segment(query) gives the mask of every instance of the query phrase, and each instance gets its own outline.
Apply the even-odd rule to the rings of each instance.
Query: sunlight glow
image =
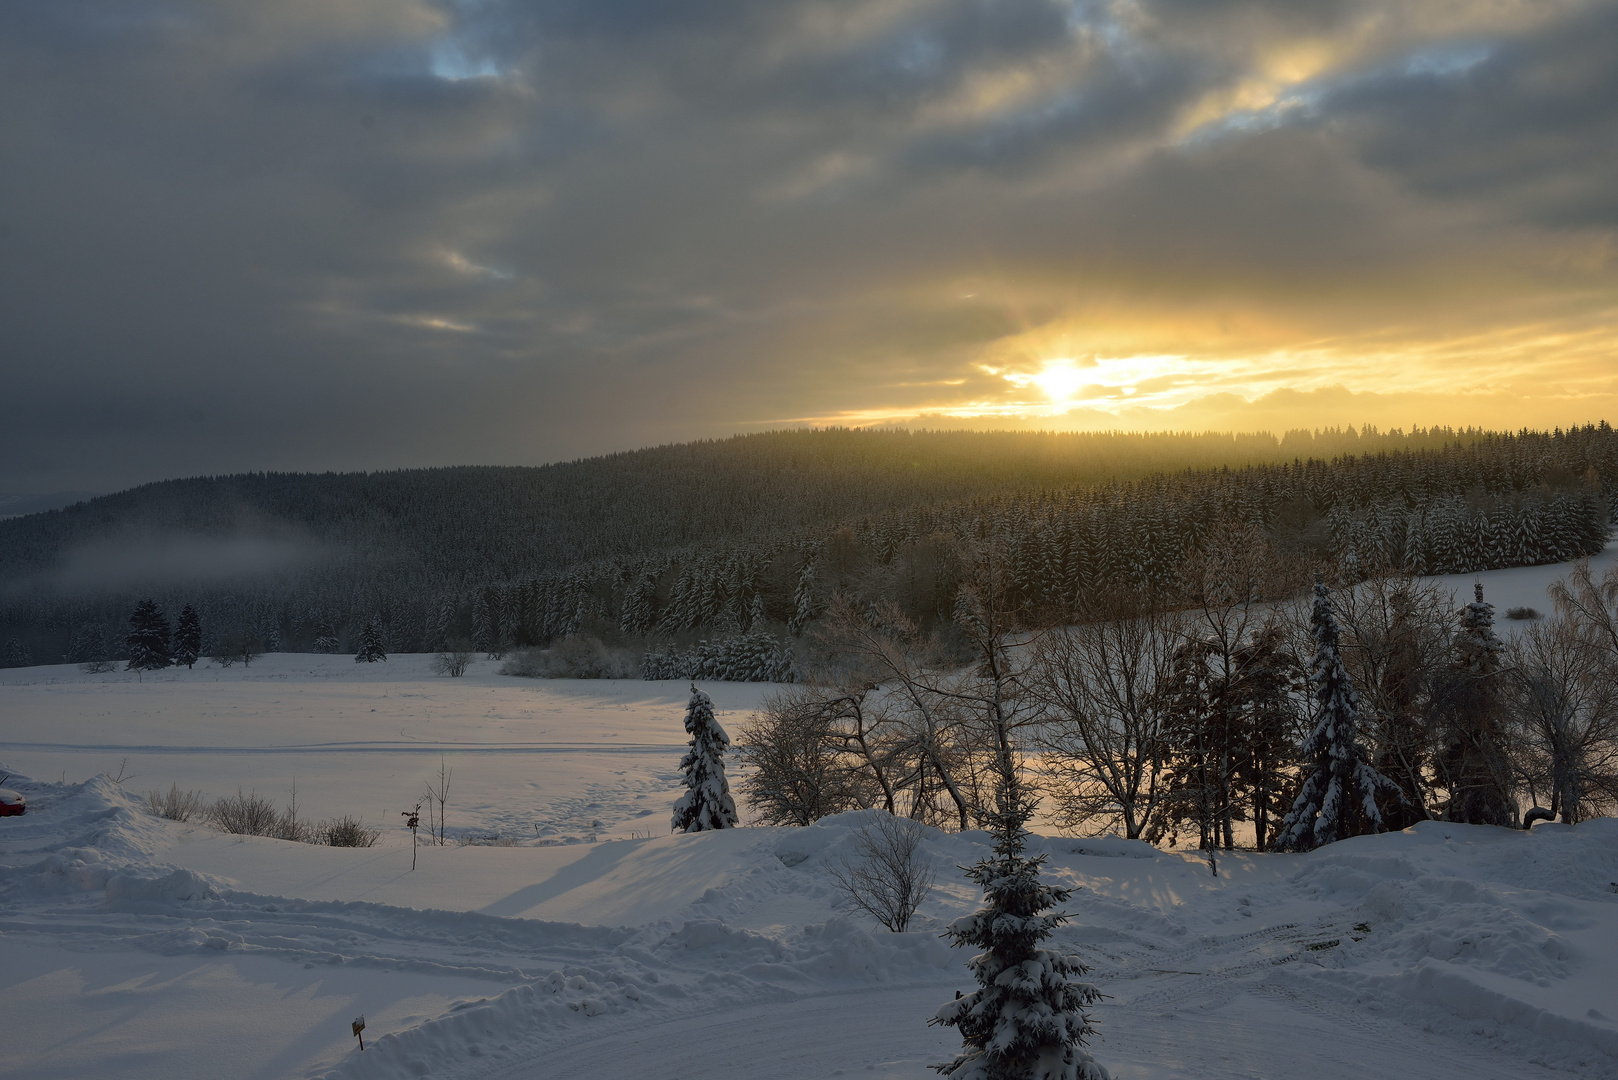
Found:
[[[1071,400],[1085,385],[1088,377],[1077,368],[1071,359],[1058,359],[1048,363],[1042,372],[1033,375],[1020,377],[1024,383],[1031,383],[1039,388],[1052,402],[1063,403]],[[1018,385],[1018,377],[1007,375],[1008,380]]]

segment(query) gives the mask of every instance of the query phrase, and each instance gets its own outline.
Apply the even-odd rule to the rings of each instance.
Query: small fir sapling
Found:
[[[1303,744],[1301,755],[1306,771],[1301,790],[1275,835],[1278,850],[1305,851],[1348,837],[1383,831],[1384,824],[1375,798],[1379,792],[1399,795],[1399,787],[1372,767],[1358,740],[1359,696],[1342,662],[1339,645],[1340,633],[1329,591],[1320,577],[1316,577],[1311,623],[1315,646],[1309,677],[1319,712],[1317,723]]]
[[[984,905],[971,915],[955,920],[945,933],[954,945],[980,950],[967,964],[980,987],[945,1004],[930,1022],[958,1028],[965,1046],[953,1061],[933,1067],[954,1080],[1110,1080],[1110,1074],[1084,1049],[1086,1037],[1096,1033],[1086,1009],[1102,996],[1097,986],[1080,980],[1087,970],[1077,956],[1039,947],[1068,916],[1050,910],[1068,899],[1072,890],[1042,884],[1038,873],[1045,857],[1026,855],[1026,824],[1034,811],[1014,773],[1002,769],[994,809],[985,815],[995,841],[993,854],[966,870],[969,878],[984,890]]]
[[[681,763],[686,791],[675,805],[672,823],[673,831],[695,832],[734,827],[738,824],[738,817],[724,772],[723,754],[730,744],[728,736],[716,720],[710,698],[693,685],[684,722],[685,729],[692,737]]]

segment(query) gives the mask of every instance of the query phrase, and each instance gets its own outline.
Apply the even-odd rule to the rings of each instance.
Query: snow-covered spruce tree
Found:
[[[382,643],[380,634],[374,622],[368,621],[363,629],[358,650],[355,656],[355,662],[366,662],[387,661],[387,655]]]
[[[715,718],[711,699],[693,685],[684,722],[686,731],[692,736],[688,749],[681,762],[686,792],[675,804],[672,825],[674,831],[694,832],[736,827],[739,818],[724,774],[723,754],[730,744],[729,738]]]
[[[1300,753],[1306,771],[1302,786],[1293,806],[1277,830],[1275,846],[1280,850],[1306,851],[1347,837],[1382,831],[1384,826],[1376,800],[1377,793],[1398,793],[1398,787],[1370,764],[1358,740],[1359,697],[1340,655],[1340,633],[1329,591],[1319,576],[1315,581],[1311,628],[1316,647],[1310,668],[1310,680],[1318,710],[1318,722],[1304,742]]]
[[[969,878],[984,890],[984,904],[976,913],[953,921],[946,932],[953,945],[982,950],[967,963],[980,988],[945,1004],[930,1022],[958,1028],[964,1049],[953,1061],[933,1067],[954,1080],[1109,1080],[1109,1073],[1084,1050],[1085,1038],[1096,1033],[1085,1009],[1101,997],[1098,987],[1079,979],[1087,971],[1077,956],[1039,947],[1068,916],[1049,910],[1068,899],[1072,890],[1042,884],[1038,873],[1045,857],[1026,855],[1026,824],[1034,810],[1013,770],[999,769],[994,809],[984,815],[995,839],[993,854],[966,870]]]
[[[182,610],[178,618],[173,640],[173,661],[176,665],[181,664],[191,668],[201,653],[202,641],[200,619],[194,607],[187,603]]]
[[[172,663],[169,622],[153,600],[148,599],[140,602],[129,619],[130,631],[125,640],[129,656],[126,670],[144,671],[162,669]]]

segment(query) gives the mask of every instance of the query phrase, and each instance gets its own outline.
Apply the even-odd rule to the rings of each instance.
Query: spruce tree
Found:
[[[684,722],[685,729],[691,736],[689,747],[681,762],[686,792],[675,804],[672,826],[674,831],[696,832],[735,827],[739,820],[724,772],[723,753],[730,744],[729,738],[715,718],[712,703],[708,696],[693,685]]]
[[[1086,1037],[1096,1033],[1085,1010],[1102,996],[1097,987],[1079,979],[1087,971],[1077,956],[1039,947],[1068,916],[1049,910],[1067,900],[1073,890],[1043,884],[1038,873],[1045,857],[1026,854],[1026,824],[1033,812],[1013,768],[999,768],[995,808],[984,815],[995,840],[993,854],[968,869],[967,876],[984,890],[984,905],[976,912],[952,922],[945,934],[953,944],[979,950],[967,964],[980,988],[945,1004],[930,1023],[956,1027],[964,1041],[963,1051],[953,1061],[933,1067],[956,1080],[1109,1080],[1109,1073],[1084,1050]]]
[[[153,600],[149,599],[140,602],[129,618],[130,632],[124,640],[130,654],[126,670],[144,671],[165,668],[172,663],[170,626],[166,617]]]
[[[1311,624],[1315,650],[1309,673],[1318,712],[1318,721],[1300,750],[1306,771],[1301,790],[1276,835],[1277,849],[1303,852],[1350,836],[1382,831],[1384,826],[1375,796],[1380,792],[1398,792],[1397,785],[1383,776],[1369,762],[1359,742],[1359,697],[1340,655],[1340,631],[1325,582],[1316,577]]]
[[[201,635],[200,618],[193,607],[187,604],[182,610],[177,622],[173,642],[173,662],[177,665],[183,663],[188,669],[192,668],[201,651]]]
[[[387,660],[387,655],[382,643],[381,636],[373,621],[368,621],[362,633],[359,648],[355,656],[355,662],[374,662]]]
[[[1506,708],[1503,696],[1501,654],[1505,647],[1494,631],[1494,607],[1483,599],[1483,584],[1474,584],[1475,599],[1460,610],[1453,665],[1439,693],[1445,745],[1437,763],[1450,796],[1444,818],[1451,821],[1512,827],[1517,823],[1516,809],[1511,793]]]

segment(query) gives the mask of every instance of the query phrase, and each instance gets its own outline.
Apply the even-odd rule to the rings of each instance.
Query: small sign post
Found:
[[[359,1047],[362,1053],[364,1048],[362,1033],[365,1027],[365,1018],[362,1014],[352,1022],[352,1032],[359,1041]]]

